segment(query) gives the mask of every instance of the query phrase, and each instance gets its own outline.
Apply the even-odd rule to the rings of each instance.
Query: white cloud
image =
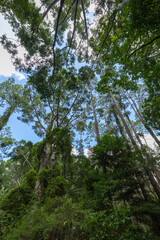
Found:
[[[71,154],[75,156],[77,156],[79,154],[78,150],[74,147],[72,147],[72,149]]]
[[[96,6],[94,2],[92,2],[89,7],[88,10],[90,12],[94,13],[95,11]]]
[[[25,76],[21,73],[17,71],[16,70],[12,63],[10,54],[6,51],[0,43],[0,75],[2,75],[6,77],[11,77],[13,75],[20,80],[25,79]],[[11,27],[8,23],[4,18],[2,14],[0,14],[0,26],[1,24],[0,32],[0,36],[4,35],[2,34],[7,34],[7,37],[11,38],[16,40],[16,38],[13,32]],[[20,55],[21,57],[24,53],[24,51],[21,47],[19,50]]]
[[[13,32],[11,27],[9,23],[8,24],[7,19],[6,21],[1,13],[0,16],[0,26],[1,24],[0,33],[0,37],[2,34],[6,34],[9,36],[7,37],[14,38],[15,38],[14,32]]]
[[[42,4],[40,0],[35,0],[35,3],[37,7],[41,7]]]
[[[15,70],[15,68],[12,63],[10,55],[5,49],[4,50],[2,45],[0,45],[0,75],[6,76],[7,77],[11,77],[14,73],[15,77],[16,77],[20,80],[25,79],[25,76],[21,73]]]
[[[150,134],[144,134],[144,138],[142,137],[140,137],[140,138],[142,142],[142,143],[146,145],[147,143],[147,146],[154,150],[156,150],[157,144],[153,138]],[[158,136],[157,137],[160,141],[160,137]]]
[[[84,152],[84,156],[88,158],[92,156],[90,155],[94,154],[92,152],[92,148],[94,147],[88,147],[90,148],[85,148]]]
[[[19,79],[17,80],[21,80],[25,79],[25,76],[21,73],[17,71],[16,70],[13,74]]]

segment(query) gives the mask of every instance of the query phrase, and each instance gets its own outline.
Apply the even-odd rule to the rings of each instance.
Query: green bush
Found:
[[[48,199],[44,205],[38,209],[36,208],[32,209],[27,215],[23,217],[21,221],[17,227],[13,228],[11,232],[1,240],[58,240],[158,240],[160,239],[149,231],[144,232],[135,222],[134,224],[134,219],[131,215],[130,208],[119,202],[114,203],[112,212],[109,214],[104,211],[100,211],[96,212],[89,210],[84,209],[82,204],[77,204],[72,202],[71,198],[61,197],[57,197],[53,199]]]
[[[36,209],[30,213],[25,217],[23,219],[20,225],[11,232],[8,236],[4,237],[4,240],[56,240],[54,239],[61,240],[84,240],[81,228],[85,214],[80,205],[73,204],[71,199],[67,199],[63,197],[56,197],[58,198],[48,200],[46,204],[42,207],[40,209]]]
[[[40,184],[41,198],[41,204],[45,202],[49,198],[53,198],[56,196],[63,196],[65,193],[65,181],[64,177],[59,176],[59,169],[43,169],[38,175],[34,170],[30,170],[26,175],[21,185],[11,189],[4,197],[1,202],[0,209],[0,223],[1,235],[5,235],[8,231],[19,223],[24,215],[31,210],[33,206],[39,204],[38,197],[35,191],[35,186],[38,180]]]
[[[43,201],[44,200],[48,198],[53,198],[56,196],[63,196],[65,193],[65,187],[66,183],[65,180],[63,176],[59,176],[59,170],[57,169],[42,169],[38,175],[38,180],[40,184],[41,197]]]
[[[17,216],[21,214],[21,213],[25,207],[25,205],[28,205],[32,199],[33,197],[33,193],[36,180],[36,172],[32,170],[27,173],[25,178],[22,184],[10,190],[9,193],[7,193],[2,203],[1,204],[1,209],[6,212]]]
[[[159,237],[155,235],[150,230],[146,231],[142,231],[144,230],[133,220],[135,220],[130,211],[130,207],[129,207],[117,202],[113,205],[114,210],[109,214],[108,214],[104,211],[95,212],[91,211],[85,216],[85,220],[83,224],[83,228],[84,238],[86,240],[140,240],[159,240]]]
[[[6,194],[1,203],[0,208],[0,222],[1,234],[4,234],[9,231],[10,228],[14,227],[21,218],[21,217],[25,215],[27,211],[29,211],[35,196],[34,195],[34,188],[36,180],[36,172],[32,170],[26,174],[26,176],[22,184],[12,189]]]

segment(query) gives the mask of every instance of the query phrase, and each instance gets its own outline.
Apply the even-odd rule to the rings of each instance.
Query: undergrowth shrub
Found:
[[[81,226],[83,225],[83,221],[85,213],[82,209],[80,205],[73,204],[71,199],[67,199],[64,197],[56,197],[55,199],[51,199],[47,201],[45,205],[39,209],[33,211],[23,218],[21,223],[18,228],[12,229],[14,230],[3,239],[6,240],[56,240],[54,239],[61,240],[84,240],[82,233]]]
[[[36,180],[36,173],[33,169],[26,174],[22,184],[10,190],[5,196],[0,206],[0,223],[1,235],[4,234],[9,231],[9,229],[15,226],[21,217],[25,215],[27,211],[29,211],[30,208],[35,198],[34,192],[34,188]]]
[[[56,196],[62,196],[65,194],[65,190],[66,182],[64,177],[62,175],[61,177],[58,169],[43,169],[39,172],[38,176],[38,180],[40,184],[40,188],[42,201],[48,198],[53,198]]]

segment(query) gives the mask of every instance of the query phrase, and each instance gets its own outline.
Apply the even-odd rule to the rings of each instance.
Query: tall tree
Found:
[[[22,89],[23,89],[21,85],[17,84],[15,84],[15,82],[13,78],[11,78],[6,81],[2,82],[0,85],[0,98],[1,102],[0,106],[2,107],[2,111],[4,111],[3,115],[0,118],[0,132],[2,129],[7,123],[11,115],[17,110],[20,105],[20,103],[22,100]],[[3,109],[6,108],[5,110]]]
[[[56,155],[57,149],[56,142],[56,138],[54,138],[58,132],[56,134],[56,129],[75,129],[84,112],[85,102],[86,104],[84,89],[85,91],[85,86],[84,82],[80,79],[74,68],[70,68],[70,71],[63,69],[56,74],[56,78],[54,78],[54,82],[52,82],[53,76],[45,76],[41,69],[35,74],[29,78],[29,82],[34,85],[28,83],[24,88],[24,99],[21,105],[22,116],[18,118],[27,123],[33,123],[33,128],[36,134],[46,139],[44,143],[44,153],[41,161],[40,170],[45,167],[53,167],[54,162]],[[61,135],[62,138],[66,136]],[[41,84],[43,79],[43,85]],[[39,82],[40,77],[41,81]],[[38,90],[38,94],[36,90]]]

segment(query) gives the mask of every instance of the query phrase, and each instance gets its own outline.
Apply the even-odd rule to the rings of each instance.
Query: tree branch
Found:
[[[70,117],[70,119],[67,123],[65,127],[68,127],[70,123],[71,123],[80,117],[82,114],[78,115],[76,118],[75,117],[72,121]]]
[[[130,0],[124,0],[123,2],[119,4],[109,17],[106,19],[109,20],[109,22],[108,26],[107,30],[108,29],[106,33],[106,36],[100,48],[98,55],[99,55],[100,51],[101,51],[103,46],[105,42],[108,37],[108,36],[112,29],[116,15],[124,6],[130,2]],[[110,21],[111,20],[112,18],[112,21]],[[111,27],[110,25],[111,23]]]
[[[49,101],[48,99],[48,104],[50,109],[52,113],[53,115],[54,113],[53,109]]]
[[[88,43],[88,30],[87,26],[86,13],[85,12],[83,0],[81,0],[82,9],[83,11],[84,21],[85,29],[87,40]]]
[[[53,44],[53,64],[55,70],[55,55],[54,50],[55,46],[58,33],[59,22],[62,10],[63,6],[65,0],[61,0],[59,9],[56,23],[56,27],[55,32]]]
[[[25,161],[23,164],[23,166],[26,161],[32,169],[34,169],[30,162],[29,161],[22,152],[22,156],[24,157]]]
[[[142,45],[131,53],[128,57],[128,59],[136,52],[145,47],[151,44],[156,40],[160,38],[160,35],[156,37],[149,42],[145,44]]]
[[[77,94],[72,104],[67,112],[60,123],[60,127],[61,125],[62,124],[64,120],[67,116],[71,110],[75,103],[78,97],[78,94]]]
[[[118,12],[122,9],[124,5],[128,4],[130,1],[131,0],[124,0],[123,2],[119,4],[115,10],[117,12]]]
[[[77,15],[78,3],[79,0],[76,0],[75,8],[74,21],[74,25],[71,39],[70,46],[71,48],[73,40],[76,28],[76,19]],[[69,50],[68,53],[69,55]]]
[[[35,115],[38,121],[41,126],[45,131],[45,132],[49,132],[48,131],[42,123],[40,119],[40,118],[36,112],[35,110]]]
[[[56,113],[57,119],[57,128],[59,125],[58,121],[59,115],[60,101],[60,100],[62,92],[62,80],[60,80],[59,85],[59,90],[58,97],[57,110],[57,115]]]
[[[49,11],[59,0],[54,0],[49,6],[45,12],[44,13],[42,17],[44,21],[44,17],[45,18]],[[42,4],[41,8],[43,6]],[[46,2],[47,2],[47,1],[46,0]]]
[[[69,18],[67,18],[73,5],[75,2],[75,0],[74,0],[70,6],[64,18],[59,25],[59,26],[69,19],[71,17],[74,12],[69,16]]]

